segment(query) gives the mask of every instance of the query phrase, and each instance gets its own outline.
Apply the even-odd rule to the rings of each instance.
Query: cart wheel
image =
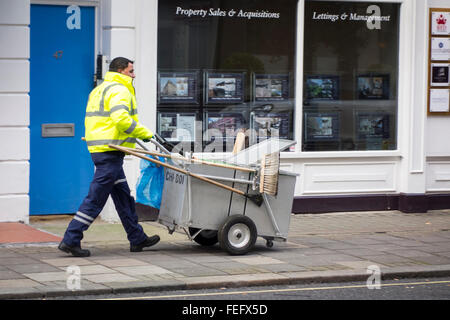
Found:
[[[220,246],[231,254],[234,255],[242,255],[247,253],[254,245],[256,241],[257,236],[257,232],[256,227],[254,223],[251,219],[246,216],[240,215],[232,215],[227,218],[220,228],[218,232],[218,237]]]
[[[210,246],[215,245],[218,241],[218,235],[217,231],[213,230],[203,230],[193,239],[194,241],[203,246]],[[189,234],[192,236],[200,230],[201,229],[195,228],[193,228],[189,227]]]
[[[274,245],[272,240],[267,240],[266,243],[266,245],[268,248],[272,248],[273,246]]]

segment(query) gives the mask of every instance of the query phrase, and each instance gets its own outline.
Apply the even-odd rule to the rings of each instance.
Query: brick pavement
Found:
[[[380,268],[383,278],[423,276],[441,276],[450,274],[450,210],[442,210],[421,214],[404,214],[396,211],[292,215],[288,242],[275,242],[273,248],[266,248],[264,240],[258,239],[254,249],[245,256],[231,256],[221,250],[219,246],[203,247],[188,240],[186,235],[177,232],[170,236],[164,227],[156,223],[142,223],[147,233],[156,232],[162,236],[162,241],[154,247],[140,253],[131,253],[121,224],[109,224],[96,221],[86,233],[83,246],[91,250],[92,254],[89,258],[74,258],[57,250],[56,243],[0,244],[0,298],[44,298],[42,297],[158,290],[292,283],[319,281],[361,280],[365,282],[368,276],[366,267],[375,265]],[[42,230],[47,230],[56,235],[62,235],[68,220],[39,219],[29,224]],[[81,281],[79,290],[68,290],[68,280],[74,265],[79,268]]]

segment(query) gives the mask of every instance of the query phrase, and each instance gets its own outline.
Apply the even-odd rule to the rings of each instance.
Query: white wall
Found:
[[[428,192],[450,192],[450,116],[428,116],[426,120],[426,134],[425,139],[426,149],[427,165],[426,163],[427,175],[426,188]],[[428,8],[450,8],[450,0],[428,0],[427,3]],[[427,38],[428,36],[428,24],[427,26]],[[423,108],[427,108],[426,104]]]
[[[103,53],[111,59],[118,56],[122,56],[134,60],[136,56],[136,33],[135,35],[136,13],[135,0],[101,0],[101,22],[103,46]]]
[[[427,31],[428,21],[426,1],[408,0],[402,4],[400,65],[404,67],[400,69],[399,78],[399,85],[400,89],[399,96],[399,144],[402,158],[399,176],[399,192],[407,194],[424,194],[426,177],[425,162],[425,153],[426,107],[426,85],[427,69],[426,65],[427,45]]]
[[[29,161],[30,157],[29,146],[30,135],[29,130],[29,71],[30,37],[29,25],[30,21],[30,0],[0,0],[0,68],[2,76],[0,78],[0,221],[22,221],[28,224],[29,218]]]
[[[137,40],[136,35],[137,11],[140,9],[136,7],[136,0],[102,0],[100,5],[102,49],[102,54],[108,57],[108,65],[111,60],[116,57],[122,56],[134,61],[136,57]],[[131,156],[125,156],[124,169],[132,194],[135,195],[136,186],[136,182],[139,176],[139,162]],[[120,220],[114,206],[111,196],[100,215],[101,220],[113,222],[119,222]],[[138,98],[138,111],[140,114],[142,107]],[[139,62],[136,62],[135,67],[136,71]],[[136,72],[138,77],[143,76]]]
[[[136,76],[134,83],[137,98],[139,121],[148,127],[154,132],[156,131],[156,104],[157,52],[156,48],[157,40],[157,0],[102,0],[101,9],[103,41],[103,53],[111,59],[118,56],[123,56],[135,61],[134,65]],[[125,156],[124,169],[132,195],[135,196],[136,184],[140,173],[139,169],[140,159],[133,156]],[[115,222],[120,221],[110,198],[100,216],[103,220]],[[152,144],[147,144],[148,148],[152,149]]]

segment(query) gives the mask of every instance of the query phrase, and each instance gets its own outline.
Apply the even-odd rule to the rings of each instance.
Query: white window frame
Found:
[[[390,157],[401,158],[407,142],[408,132],[408,125],[399,119],[410,119],[411,114],[406,106],[411,105],[411,94],[413,77],[412,70],[412,42],[413,32],[411,27],[413,18],[413,14],[414,0],[378,0],[374,1],[362,0],[340,0],[335,2],[353,2],[396,3],[400,4],[399,54],[398,73],[398,89],[397,128],[397,150],[343,151],[302,151],[303,113],[303,105],[302,101],[303,93],[303,74],[304,44],[304,34],[305,4],[307,0],[299,0],[298,5],[297,34],[296,55],[297,59],[296,76],[296,100],[295,119],[294,126],[295,130],[294,137],[297,142],[295,152],[282,152],[281,157],[285,159],[306,158],[304,159],[319,158],[357,158]]]

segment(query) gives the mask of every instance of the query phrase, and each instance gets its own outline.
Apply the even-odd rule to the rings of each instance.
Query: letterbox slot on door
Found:
[[[74,136],[74,127],[75,127],[74,123],[50,123],[46,124],[42,124],[41,127],[41,133],[42,137],[70,137]]]

